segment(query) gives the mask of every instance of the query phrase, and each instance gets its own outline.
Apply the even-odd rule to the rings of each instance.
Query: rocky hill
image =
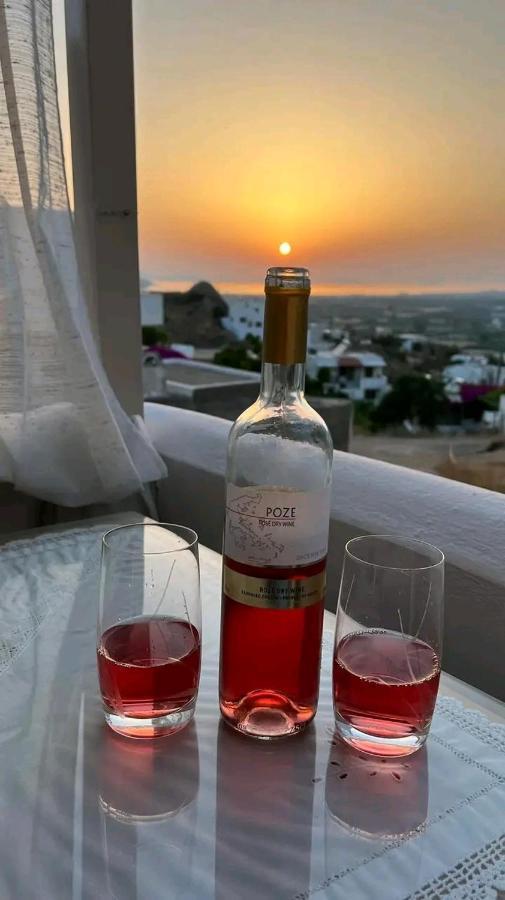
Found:
[[[234,340],[234,336],[222,326],[222,318],[228,315],[228,307],[225,301],[219,293],[210,283],[202,281],[194,285],[186,292],[168,292],[163,294],[163,305],[166,328],[171,342],[192,344],[196,347],[218,347],[227,342]]]

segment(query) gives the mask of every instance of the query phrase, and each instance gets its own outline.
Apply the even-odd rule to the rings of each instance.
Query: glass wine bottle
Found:
[[[264,739],[295,733],[312,721],[317,707],[326,577],[332,444],[327,426],[304,398],[305,366],[310,279],[307,269],[271,268],[267,271],[261,390],[257,401],[238,418],[231,430],[228,449],[226,506],[224,545],[220,677],[220,705],[223,718],[237,730]]]

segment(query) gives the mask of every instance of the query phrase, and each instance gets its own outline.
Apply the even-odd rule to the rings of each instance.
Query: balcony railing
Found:
[[[499,698],[505,699],[505,566],[503,561],[505,542],[505,496],[428,474],[342,452],[334,452],[330,535],[327,606],[335,610],[344,544],[353,536],[366,533],[396,533],[431,541],[443,549],[447,558],[444,669]],[[146,425],[168,468],[168,477],[158,484],[158,509],[160,517],[195,527],[204,543],[220,552],[224,511],[224,481],[229,421],[186,410],[146,403],[145,408]]]

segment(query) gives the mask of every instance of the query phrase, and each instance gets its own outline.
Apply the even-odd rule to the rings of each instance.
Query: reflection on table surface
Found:
[[[395,759],[368,756],[343,743],[336,735],[330,745],[325,784],[324,862],[325,876],[328,882],[324,898],[346,898],[350,883],[341,882],[336,873],[355,872],[352,890],[364,890],[363,897],[369,896],[370,883],[361,884],[360,865],[362,860],[381,856],[382,851],[398,840],[406,840],[422,831],[428,812],[428,759],[425,747],[412,756]],[[409,896],[413,885],[418,885],[423,862],[423,848],[421,843],[411,846],[407,866],[397,868],[393,882],[376,884],[374,896],[388,900],[394,884],[394,896]]]
[[[421,828],[427,817],[428,803],[428,773],[426,747],[409,757],[391,758],[382,758],[358,752],[335,736],[332,743],[327,765],[325,795],[327,815],[335,822],[364,836],[373,837],[389,837],[404,836]]]
[[[108,729],[104,733],[98,761],[98,801],[101,812],[102,840],[107,887],[110,897],[127,900],[153,896],[181,897],[186,891],[191,874],[197,807],[196,800],[199,783],[199,758],[196,728],[192,723],[183,731],[167,739],[156,741],[133,741],[116,735]]]
[[[215,897],[245,900],[284,900],[309,888],[310,875],[316,739],[313,726],[297,737],[271,742],[256,741],[238,734],[221,722],[218,729],[216,805]]]
[[[0,700],[0,740],[3,758],[0,773],[0,899],[33,900],[117,898],[121,900],[300,900],[308,895],[321,900],[402,899],[487,842],[494,841],[503,821],[500,753],[445,717],[432,731],[425,751],[396,762],[364,757],[332,738],[331,677],[331,642],[324,648],[319,710],[314,725],[297,737],[266,744],[241,737],[218,722],[218,613],[211,597],[219,595],[220,566],[204,562],[202,584],[207,596],[203,671],[195,723],[178,735],[145,744],[117,736],[105,726],[97,687],[95,650],[99,560],[97,536],[54,546],[48,558],[31,553],[3,571],[3,608],[14,611],[28,596],[35,610],[52,601],[38,632],[3,673]],[[428,775],[430,827],[422,830],[428,807]],[[6,618],[2,639],[11,640]]]

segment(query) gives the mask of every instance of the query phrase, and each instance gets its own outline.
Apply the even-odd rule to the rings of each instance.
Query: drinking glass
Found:
[[[387,757],[411,754],[423,745],[429,732],[440,679],[443,621],[444,556],[440,550],[425,542],[387,535],[357,537],[346,544],[337,614],[333,668],[333,698],[337,733],[346,741],[360,750]]]
[[[120,526],[106,533],[103,537],[97,647],[98,673],[106,720],[113,730],[130,737],[149,738],[176,733],[193,718],[199,684],[201,653],[201,612],[199,582],[198,537],[193,530],[178,525],[154,523]]]

